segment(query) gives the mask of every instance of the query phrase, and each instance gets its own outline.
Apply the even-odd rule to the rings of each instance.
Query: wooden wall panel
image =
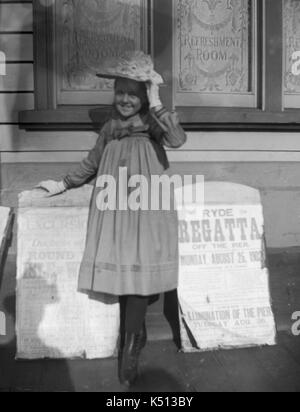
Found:
[[[6,76],[0,76],[0,92],[13,91],[34,91],[33,78],[33,63],[8,63],[6,66]]]
[[[259,161],[272,162],[294,162],[300,160],[300,135],[296,133],[229,133],[231,132],[217,133],[200,132],[198,133],[189,133],[187,143],[181,149],[168,151],[171,160],[175,162],[223,162]],[[97,134],[92,132],[69,131],[49,132],[42,132],[36,131],[28,132],[21,130],[16,126],[10,130],[6,127],[4,132],[0,127],[1,135],[3,136],[1,149],[4,151],[10,151],[10,139],[16,139],[19,134],[20,138],[20,151],[38,151],[43,152],[48,150],[57,151],[86,151],[92,148],[97,138]],[[72,161],[71,154],[68,161]]]
[[[21,110],[30,110],[34,108],[34,97],[33,93],[0,93],[0,122],[1,150],[4,150],[8,143],[8,140],[10,140],[12,126],[8,125],[1,125],[1,123],[18,123],[18,112]],[[19,136],[19,132],[17,129],[14,134]]]
[[[4,33],[0,35],[0,50],[6,54],[6,58],[8,62],[33,61],[33,34],[25,34],[21,33],[15,34],[8,33]]]
[[[32,24],[32,5],[28,2],[12,2],[9,4],[11,2],[1,2],[0,7],[0,22],[1,32],[32,32],[33,25]]]
[[[17,133],[13,125],[18,123],[18,112],[21,110],[33,109],[34,105],[33,50],[32,17],[32,2],[28,1],[21,2],[13,1],[0,1],[0,51],[6,54],[6,76],[0,76],[0,150],[5,150],[6,144],[13,134],[16,138]]]

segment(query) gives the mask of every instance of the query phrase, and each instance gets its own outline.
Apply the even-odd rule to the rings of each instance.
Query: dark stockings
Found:
[[[157,300],[159,296],[136,296],[133,295],[129,296],[120,296],[121,321],[121,331],[124,332],[138,334],[142,330],[144,322],[146,317],[148,306]]]

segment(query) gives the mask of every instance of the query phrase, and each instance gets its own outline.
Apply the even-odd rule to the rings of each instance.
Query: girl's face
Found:
[[[141,84],[133,80],[125,79],[120,78],[116,80],[115,89],[115,98],[114,103],[117,110],[122,117],[126,119],[131,117],[139,113],[142,107],[142,101],[140,97],[141,93]]]

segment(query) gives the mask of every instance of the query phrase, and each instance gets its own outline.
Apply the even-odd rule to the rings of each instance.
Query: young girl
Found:
[[[121,382],[130,385],[137,379],[139,354],[146,343],[145,319],[148,306],[158,294],[173,290],[178,287],[178,250],[177,215],[175,210],[109,210],[101,211],[97,206],[97,198],[102,188],[95,184],[90,210],[86,246],[79,276],[79,290],[86,292],[98,292],[120,296],[121,320],[124,324],[125,336],[121,345],[119,361],[119,375]],[[62,182],[49,181],[40,183],[39,187],[45,189],[52,196],[82,185],[92,177],[113,176],[118,183],[119,168],[127,168],[127,177],[141,175],[150,182],[151,176],[163,175],[170,166],[163,146],[178,148],[186,142],[186,136],[175,113],[169,113],[163,106],[159,97],[159,84],[163,80],[154,70],[151,58],[140,52],[128,53],[116,64],[105,70],[98,77],[115,78],[115,94],[112,118],[102,128],[96,145],[74,173],[69,173]]]

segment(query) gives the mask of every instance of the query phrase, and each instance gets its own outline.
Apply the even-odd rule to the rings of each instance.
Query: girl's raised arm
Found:
[[[185,132],[180,124],[178,116],[176,112],[169,112],[163,107],[157,111],[152,109],[152,118],[156,121],[157,125],[156,129],[159,128],[161,136],[161,143],[166,146],[170,148],[178,148],[186,143],[187,137]]]
[[[178,116],[176,112],[168,112],[162,105],[159,93],[159,85],[154,82],[148,82],[147,86],[147,90],[152,120],[150,125],[152,134],[156,140],[163,145],[172,148],[178,148],[185,144],[187,137],[183,129],[180,124]]]

